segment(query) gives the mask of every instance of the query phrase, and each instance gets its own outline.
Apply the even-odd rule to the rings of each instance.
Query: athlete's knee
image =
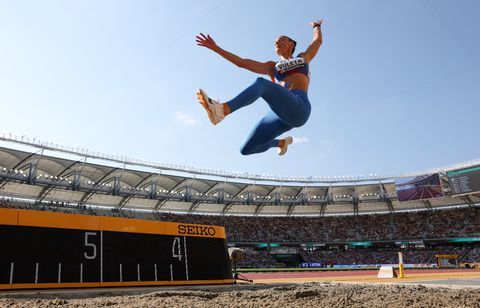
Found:
[[[255,153],[253,148],[252,147],[247,145],[243,145],[240,149],[240,153],[245,156],[248,155],[254,154]]]
[[[253,154],[251,150],[250,149],[246,147],[242,147],[241,149],[240,147],[240,153],[245,156],[248,155]]]
[[[268,80],[262,77],[257,77],[255,81],[256,84],[262,84],[266,82],[268,82]]]

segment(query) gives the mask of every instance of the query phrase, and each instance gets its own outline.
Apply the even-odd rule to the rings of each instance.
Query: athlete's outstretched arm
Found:
[[[313,38],[312,42],[307,49],[303,54],[303,56],[307,62],[309,62],[314,58],[318,51],[322,43],[322,34],[321,27],[323,19],[315,22],[311,22],[310,25],[313,26]]]
[[[219,47],[213,39],[207,34],[200,33],[196,38],[197,45],[205,47],[217,53],[227,60],[239,67],[243,68],[256,73],[268,75],[272,77],[275,63],[273,61],[265,62],[260,62],[253,60],[248,59],[244,59],[238,56]]]

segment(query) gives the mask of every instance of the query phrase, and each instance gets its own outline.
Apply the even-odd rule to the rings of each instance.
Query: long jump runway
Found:
[[[165,286],[124,287],[108,288],[89,288],[67,289],[5,290],[0,291],[0,298],[3,296],[37,296],[41,294],[48,296],[58,296],[81,297],[96,296],[104,294],[129,295],[142,294],[146,292],[184,290],[211,291],[216,290],[221,291],[266,288],[282,285],[286,285],[312,283],[322,283],[373,284],[388,284],[392,285],[401,284],[408,284],[436,286],[456,288],[480,288],[480,269],[426,269],[422,270],[418,269],[406,269],[404,278],[381,279],[377,277],[378,270],[318,271],[245,273],[240,276],[254,281],[252,284],[239,280],[237,284],[233,285],[225,285]]]
[[[382,279],[377,277],[378,270],[357,270],[335,271],[313,271],[291,272],[275,272],[247,273],[240,275],[245,278],[253,280],[253,284],[270,285],[283,284],[317,282],[334,282],[357,283],[409,284],[418,284],[462,286],[480,287],[480,269],[405,269],[405,278],[400,278]],[[198,286],[177,286],[173,287],[165,286],[155,286],[116,288],[91,288],[69,289],[63,291],[70,292],[77,290],[80,292],[110,291],[115,292],[115,289],[120,293],[130,290],[134,293],[139,290],[148,290],[160,289],[158,290],[189,289],[216,288],[214,285],[210,286]],[[0,295],[4,295],[10,293],[41,293],[43,290],[6,290],[0,291]],[[217,288],[228,288],[228,285],[219,285]],[[42,292],[50,292],[55,291],[53,288]],[[242,284],[242,280],[237,281]],[[63,292],[61,289],[56,291]]]
[[[399,278],[383,279],[377,277],[378,271],[374,270],[342,271],[326,271],[304,272],[280,272],[258,273],[248,273],[243,276],[254,281],[254,283],[270,284],[279,283],[295,283],[318,282],[340,282],[363,283],[414,284],[426,284],[448,286],[453,286],[457,285],[462,286],[480,287],[480,269],[405,269],[405,278]]]

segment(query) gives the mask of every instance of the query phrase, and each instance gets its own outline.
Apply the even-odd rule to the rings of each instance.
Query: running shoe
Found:
[[[287,151],[289,145],[293,143],[293,138],[291,136],[287,136],[289,137],[284,138],[284,145],[278,149],[278,153],[280,156],[284,155]]]
[[[206,93],[201,89],[198,89],[196,93],[198,99],[200,104],[204,107],[207,112],[209,118],[211,122],[215,125],[217,124],[225,118],[223,104],[219,103],[219,101],[214,100],[208,97]]]

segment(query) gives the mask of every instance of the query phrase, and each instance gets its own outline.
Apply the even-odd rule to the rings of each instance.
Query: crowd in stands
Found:
[[[89,215],[97,215],[96,211],[84,205],[74,204],[70,204],[69,202],[53,201],[40,201],[34,202],[15,200],[8,198],[1,197],[0,200],[0,208],[10,208],[30,210],[43,211],[80,214]]]
[[[238,262],[238,267],[243,268],[280,268],[285,267],[285,264],[278,262],[275,258],[269,251],[261,250],[256,250],[252,248],[244,248],[244,258]]]
[[[444,210],[396,213],[392,215],[386,214],[346,216],[306,217],[256,217],[216,215],[179,214],[157,212],[143,212],[121,209],[101,209],[65,202],[43,201],[32,202],[0,198],[0,208],[15,208],[58,212],[145,219],[225,226],[228,243],[296,243],[345,242],[352,241],[405,240],[468,237],[480,236],[480,208],[473,207]],[[398,249],[377,249],[365,248],[360,250],[350,249],[298,251],[305,262],[319,262],[325,264],[366,264],[396,263]],[[460,262],[480,262],[480,247],[463,246],[459,247],[428,248],[404,250],[404,263],[434,263],[435,254],[452,253],[460,255]],[[282,266],[268,250],[247,249],[246,256],[240,265],[246,267],[273,267]]]
[[[457,254],[459,257],[459,262],[472,262],[470,263],[480,262],[480,247],[467,247],[463,246],[459,247],[443,246],[438,248],[410,249],[404,250],[399,248],[379,249],[374,249],[370,248],[366,249],[342,250],[318,250],[311,252],[300,252],[306,262],[318,262],[328,264],[394,264],[398,263],[398,252],[402,250],[404,264],[431,264],[436,262],[435,255],[442,254]]]
[[[443,254],[457,254],[459,263],[480,263],[480,246],[461,246],[459,247],[445,246],[435,248],[417,249],[384,248],[382,249],[373,248],[351,249],[347,250],[341,249],[321,249],[312,251],[299,249],[298,251],[304,263],[319,263],[323,267],[331,267],[337,265],[358,265],[391,264],[398,264],[398,252],[402,251],[404,264],[432,264],[436,263],[436,255]],[[245,251],[245,258],[239,262],[239,266],[247,268],[271,267],[282,267],[283,265],[275,260],[274,254],[268,249],[256,250],[247,248]]]
[[[314,217],[274,217],[216,216],[156,213],[156,219],[170,221],[180,221],[190,223],[204,224],[225,226],[229,241],[234,242],[321,242],[379,240],[414,239],[457,237],[463,237],[475,235],[480,235],[480,208],[463,208],[447,210],[397,213],[393,215],[383,214],[371,215]]]
[[[127,209],[114,209],[104,210],[66,202],[53,201],[31,202],[0,198],[0,207],[8,207],[58,212],[77,213],[93,215],[104,215],[129,218],[152,219],[166,221],[225,226],[229,242],[277,242],[281,243],[294,242],[320,242],[392,240],[403,239],[421,239],[455,237],[464,237],[480,235],[480,208],[465,208],[446,210],[397,213],[393,215],[384,214],[347,216],[305,217],[257,217],[213,215],[177,214],[158,212],[145,213]]]
[[[103,209],[57,201],[42,201],[32,202],[0,198],[0,207],[6,207],[58,212],[145,219],[225,226],[229,242],[277,242],[281,243],[359,241],[395,240],[400,239],[423,239],[476,236],[480,235],[480,207],[472,208],[464,208],[445,210],[396,213],[392,215],[384,214],[348,216],[304,217],[266,217],[184,214],[176,214],[160,212],[141,212],[130,209]]]

